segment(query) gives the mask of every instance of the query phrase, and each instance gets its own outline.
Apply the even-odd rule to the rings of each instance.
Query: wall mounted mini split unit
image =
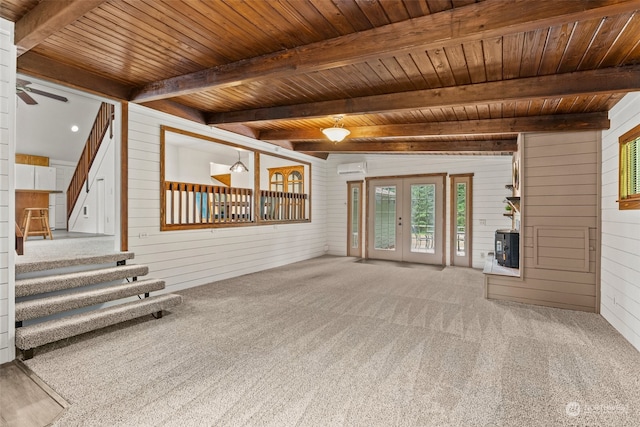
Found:
[[[361,174],[365,174],[367,170],[366,166],[366,162],[359,162],[357,163],[353,163],[341,164],[337,166],[337,171],[338,175]]]

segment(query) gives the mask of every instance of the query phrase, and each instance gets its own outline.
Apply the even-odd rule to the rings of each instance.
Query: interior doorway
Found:
[[[122,134],[126,136],[123,109],[120,103],[68,87],[18,73],[17,77],[22,85],[52,94],[56,98],[29,93],[36,102],[27,103],[17,98],[15,153],[45,157],[49,160],[49,167],[56,169],[56,195],[49,208],[54,217],[52,222],[59,233],[55,238],[75,238],[84,234],[89,238],[95,237],[95,233],[115,236],[116,249],[122,249],[122,244],[118,242],[125,233],[120,230],[122,213],[126,198],[121,196],[121,183],[126,181],[121,164],[126,164],[126,152],[123,148]],[[69,212],[67,204],[67,193],[73,176],[92,131],[100,107],[103,102],[113,105],[115,118],[104,139],[99,156],[91,168],[102,177],[102,182],[93,181],[90,193],[82,191],[76,203],[76,211]],[[83,206],[87,206],[92,218],[86,218],[83,214]],[[101,193],[94,197],[94,191]]]
[[[445,174],[409,177],[374,178],[368,181],[367,226],[367,253],[369,258],[443,265],[445,264],[444,251],[445,235],[444,220],[444,188]]]

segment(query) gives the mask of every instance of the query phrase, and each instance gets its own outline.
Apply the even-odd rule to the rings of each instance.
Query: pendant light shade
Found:
[[[333,142],[341,142],[347,136],[351,133],[347,128],[346,130],[340,122],[344,116],[334,116],[334,126],[330,128],[326,128],[322,129],[322,133],[330,140]]]
[[[240,157],[240,152],[238,152],[238,161],[235,163],[230,167],[230,171],[236,173],[247,172],[249,171],[247,167],[241,162]]]

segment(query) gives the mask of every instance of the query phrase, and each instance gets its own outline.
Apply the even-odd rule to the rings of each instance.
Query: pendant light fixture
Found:
[[[329,128],[325,128],[321,130],[324,135],[328,137],[331,141],[335,143],[340,142],[347,136],[351,133],[349,130],[344,128],[342,123],[340,123],[343,117],[342,115],[334,116],[334,123],[333,127]]]
[[[240,157],[240,152],[238,152],[238,161],[235,163],[230,167],[230,171],[236,173],[247,172],[249,171],[247,167],[241,162]]]

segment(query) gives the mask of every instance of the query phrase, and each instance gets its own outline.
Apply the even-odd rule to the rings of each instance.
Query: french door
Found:
[[[444,175],[433,176],[402,178],[382,178],[370,179],[368,187],[367,232],[368,258],[444,265]]]

